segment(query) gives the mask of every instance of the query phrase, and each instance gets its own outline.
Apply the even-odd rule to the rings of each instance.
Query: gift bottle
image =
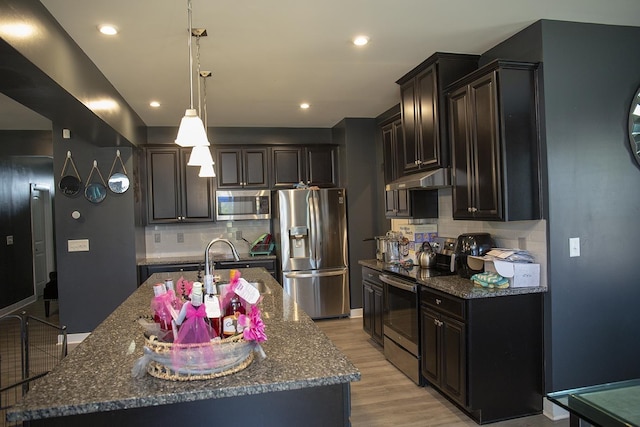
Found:
[[[204,300],[207,316],[210,322],[212,331],[212,338],[221,337],[222,335],[222,312],[219,299],[217,293],[215,284],[207,281],[206,286],[206,292]]]
[[[231,300],[225,312],[225,316],[223,320],[223,333],[225,337],[229,337],[238,334],[242,332],[241,328],[238,327],[238,316],[241,314],[245,314],[245,309],[242,304],[240,298],[236,295],[234,295]]]
[[[161,330],[166,331],[171,330],[171,317],[169,312],[165,304],[165,300],[168,301],[166,294],[166,289],[164,284],[160,283],[153,286],[154,294],[154,299],[152,305],[154,312],[154,317],[153,315],[154,322],[160,325]]]

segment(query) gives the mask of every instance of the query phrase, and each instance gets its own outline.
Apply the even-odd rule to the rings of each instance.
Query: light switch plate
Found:
[[[89,251],[89,240],[87,239],[77,239],[75,240],[68,240],[68,252],[74,252]]]
[[[580,240],[577,236],[573,238],[569,238],[569,256],[572,257],[579,257],[580,255]]]

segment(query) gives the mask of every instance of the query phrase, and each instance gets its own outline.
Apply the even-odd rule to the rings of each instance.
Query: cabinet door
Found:
[[[440,331],[438,315],[423,304],[421,310],[422,347],[421,362],[421,373],[431,384],[438,385],[440,381]]]
[[[450,136],[453,164],[453,219],[473,218],[472,207],[473,203],[472,198],[472,193],[473,185],[472,180],[473,174],[472,151],[473,142],[471,138],[471,128],[469,112],[467,107],[469,94],[466,86],[450,94],[449,101],[450,125],[451,127]]]
[[[180,197],[180,156],[178,148],[148,148],[147,153],[148,187],[148,199],[147,203],[148,211],[148,223],[158,223],[177,222],[181,216]]]
[[[309,146],[306,148],[307,160],[307,174],[308,184],[312,185],[316,185],[320,187],[335,187],[337,184],[337,152],[338,148],[333,146]]]
[[[383,290],[382,286],[374,285],[376,286],[372,286],[373,292],[373,303],[372,326],[372,337],[378,344],[383,345],[384,338],[383,333]]]
[[[243,150],[243,173],[244,179],[243,184],[245,187],[264,188],[268,188],[269,184],[268,177],[268,164],[267,155],[268,149],[264,148],[247,148]]]
[[[417,134],[417,154],[418,166],[421,168],[434,168],[440,164],[440,138],[438,122],[438,93],[436,73],[436,66],[434,64],[416,76],[416,104],[419,108],[416,112]]]
[[[440,382],[442,391],[461,404],[466,406],[466,358],[465,327],[463,323],[444,316],[441,316],[440,333],[441,339],[440,343],[442,364]]]
[[[402,122],[400,118],[399,118],[381,127],[383,146],[384,176],[386,185],[401,176],[401,169],[398,161],[403,144],[404,138]]]
[[[238,149],[217,149],[217,178],[218,188],[242,187],[242,151]]]
[[[470,91],[471,111],[473,112],[472,127],[475,145],[473,155],[475,160],[474,169],[475,177],[473,181],[473,191],[474,195],[473,202],[474,217],[478,219],[500,219],[502,215],[502,186],[501,179],[502,175],[500,145],[498,129],[496,73],[494,72],[470,84]]]
[[[418,169],[417,158],[416,132],[417,118],[417,112],[415,106],[416,89],[415,84],[415,80],[411,80],[400,87],[401,101],[401,109],[403,128],[403,140],[399,152],[399,164],[403,173],[410,173]]]
[[[199,173],[200,167],[192,166],[187,165],[189,158],[190,150],[180,150],[182,170],[181,203],[182,221],[196,222],[205,221],[212,221],[214,216],[213,205],[213,185],[212,178],[207,178],[199,177]]]
[[[404,218],[411,217],[411,208],[409,196],[409,190],[389,190],[385,192],[385,213],[387,218]]]
[[[374,292],[371,285],[367,282],[363,280],[363,329],[367,334],[372,335],[373,331],[374,295]]]
[[[304,150],[302,147],[278,147],[272,149],[272,164],[273,188],[289,188],[303,180],[304,174],[303,166]]]

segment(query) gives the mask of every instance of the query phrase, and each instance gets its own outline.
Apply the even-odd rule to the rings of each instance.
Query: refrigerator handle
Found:
[[[346,274],[346,270],[336,270],[322,271],[322,270],[311,272],[284,272],[283,274],[285,278],[295,279],[298,278],[326,277],[331,276],[338,276]]]
[[[318,213],[318,208],[317,195],[315,191],[310,190],[308,207],[309,206],[311,226],[310,241],[310,257],[312,261],[312,266],[317,269],[318,259],[318,247],[319,233],[318,220],[319,222]]]

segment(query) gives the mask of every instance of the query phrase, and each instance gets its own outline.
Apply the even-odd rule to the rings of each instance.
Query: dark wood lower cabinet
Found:
[[[204,262],[181,263],[173,264],[159,264],[141,265],[138,267],[139,271],[139,282],[140,284],[147,280],[153,273],[192,271],[200,271],[203,276],[205,274],[201,272],[204,268]],[[272,259],[242,259],[239,261],[213,261],[213,265],[214,269],[221,269],[252,268],[263,267],[275,278],[277,278],[276,263],[275,257]]]
[[[378,277],[378,272],[369,268],[363,267],[362,271],[363,283],[363,328],[372,338],[375,342],[383,346],[384,337],[383,336],[383,286]]]
[[[462,299],[424,286],[421,290],[421,336],[422,340],[421,371],[426,381],[475,419],[480,424],[541,413],[543,392],[542,343],[542,294],[537,293],[473,299]]]

